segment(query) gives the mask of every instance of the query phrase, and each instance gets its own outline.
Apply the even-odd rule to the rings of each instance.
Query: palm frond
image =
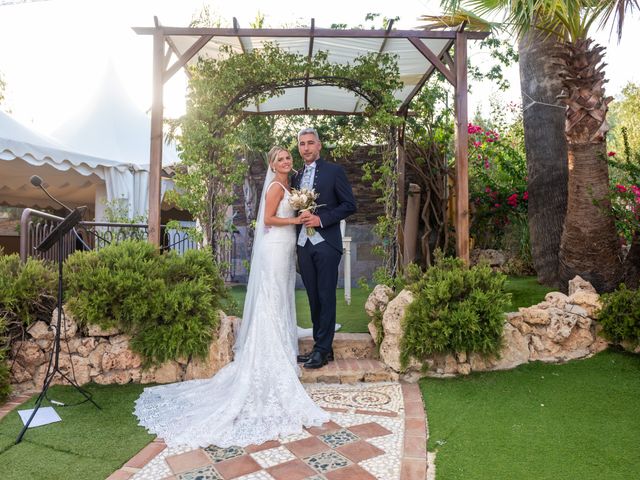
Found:
[[[449,14],[439,15],[423,15],[418,19],[426,23],[418,27],[427,30],[439,30],[456,28],[466,21],[466,29],[473,31],[494,31],[500,28],[501,23],[490,22],[467,10],[460,9]]]

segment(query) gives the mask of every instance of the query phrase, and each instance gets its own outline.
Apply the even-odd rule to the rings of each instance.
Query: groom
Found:
[[[306,289],[309,301],[313,326],[314,347],[311,353],[297,356],[305,368],[320,368],[333,359],[332,345],[335,331],[336,317],[336,291],[338,276],[338,267],[343,249],[339,222],[356,211],[356,204],[351,187],[341,166],[326,161],[320,158],[321,143],[317,131],[312,128],[305,128],[298,133],[298,148],[306,166],[293,177],[292,184],[293,188],[313,188],[319,195],[316,201],[319,206],[314,213],[304,212],[300,214],[304,225],[298,225],[297,250],[298,262],[302,279]],[[312,236],[308,236],[306,227],[313,227],[316,231]]]

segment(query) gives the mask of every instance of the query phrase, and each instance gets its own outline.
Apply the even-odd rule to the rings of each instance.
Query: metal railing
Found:
[[[77,250],[98,250],[112,243],[128,239],[146,240],[148,236],[148,224],[98,222],[84,221],[63,236],[63,260]],[[58,262],[58,248],[52,248],[43,253],[35,249],[64,218],[58,216],[28,208],[23,211],[20,224],[20,258],[24,263],[29,256],[54,262]],[[181,254],[188,250],[201,248],[201,244],[182,231],[171,229],[162,224],[161,229],[161,251],[173,250]],[[232,281],[235,277],[235,236],[231,233],[226,233],[220,251],[218,260],[223,269],[222,273],[225,280]]]

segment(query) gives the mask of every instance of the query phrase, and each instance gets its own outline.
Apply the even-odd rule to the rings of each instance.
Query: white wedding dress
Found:
[[[329,414],[316,405],[306,392],[298,377],[300,371],[296,361],[298,350],[298,336],[295,307],[295,257],[296,233],[294,225],[266,227],[263,222],[265,191],[269,188],[285,188],[271,181],[274,175],[269,171],[263,188],[242,322],[234,348],[234,360],[211,378],[146,388],[137,400],[134,413],[143,427],[162,438],[169,445],[187,445],[194,448],[212,445],[223,447],[257,444],[283,436],[301,432],[303,426],[318,426],[330,419]],[[288,202],[289,193],[285,189],[284,196],[277,209],[277,217],[291,217],[296,214]]]

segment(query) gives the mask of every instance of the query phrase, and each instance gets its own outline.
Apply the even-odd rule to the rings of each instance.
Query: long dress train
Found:
[[[250,275],[259,282],[248,282],[255,296],[245,304],[242,325],[235,348],[235,359],[211,378],[146,388],[137,400],[134,412],[141,425],[165,440],[168,445],[188,445],[195,448],[216,445],[222,447],[258,444],[283,436],[301,432],[303,426],[317,426],[329,420],[329,414],[316,405],[306,392],[299,380],[299,368],[296,362],[298,340],[295,307],[295,229],[294,225],[266,227],[262,225],[264,232],[254,248]],[[284,198],[278,206],[277,215],[282,218],[296,215],[288,203],[288,193],[285,188]]]

